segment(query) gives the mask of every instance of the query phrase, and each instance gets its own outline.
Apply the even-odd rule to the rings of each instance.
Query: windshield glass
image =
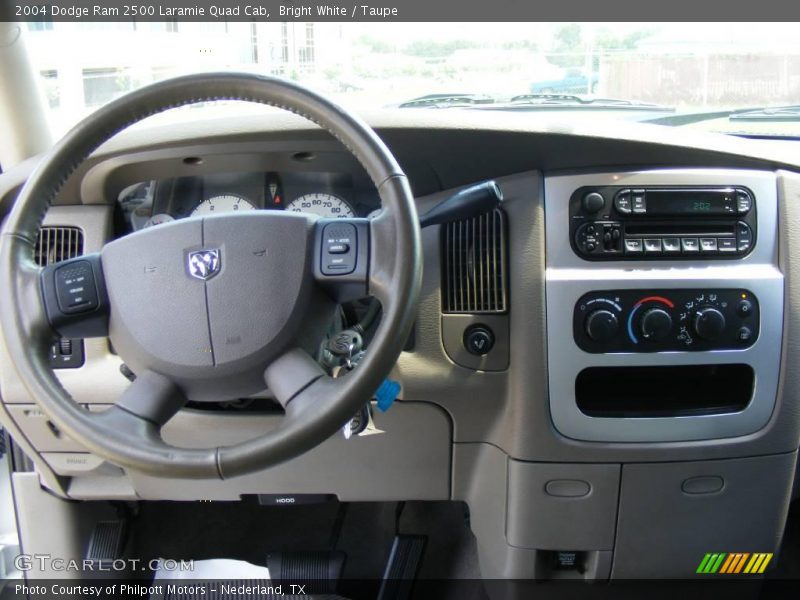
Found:
[[[247,70],[294,79],[356,110],[390,107],[406,109],[512,110],[527,114],[548,111],[590,113],[590,118],[631,119],[731,133],[800,137],[800,109],[781,111],[776,115],[758,111],[746,119],[729,111],[800,105],[800,41],[795,23],[309,23],[299,22],[134,23],[39,22],[26,24],[29,50],[43,90],[54,134],[61,135],[80,118],[122,93],[170,76],[202,70]]]

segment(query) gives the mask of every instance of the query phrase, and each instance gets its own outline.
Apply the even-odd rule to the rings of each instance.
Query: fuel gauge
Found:
[[[164,213],[160,213],[150,217],[145,224],[143,228],[147,228],[176,220],[171,215]]]
[[[278,209],[283,208],[283,192],[280,180],[276,173],[268,173],[266,181],[266,197],[265,208],[273,208]]]

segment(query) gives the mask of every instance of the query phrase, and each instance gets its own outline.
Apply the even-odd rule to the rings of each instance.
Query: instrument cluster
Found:
[[[248,173],[223,173],[146,181],[129,186],[119,194],[118,204],[128,230],[134,231],[188,217],[254,210],[282,210],[309,213],[325,218],[366,217],[380,209],[380,200],[376,191],[369,181],[359,179],[349,174],[321,172],[252,172]]]

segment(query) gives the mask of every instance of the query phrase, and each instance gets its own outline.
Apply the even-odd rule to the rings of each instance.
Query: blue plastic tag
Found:
[[[389,409],[399,395],[401,388],[400,382],[389,379],[385,379],[377,390],[375,395],[377,403],[377,407],[380,411],[385,412]]]

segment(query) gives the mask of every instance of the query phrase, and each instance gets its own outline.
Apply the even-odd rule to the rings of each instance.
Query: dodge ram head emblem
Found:
[[[193,277],[203,280],[207,280],[215,275],[220,270],[220,263],[219,250],[215,249],[202,250],[190,252],[187,257],[189,274]]]

